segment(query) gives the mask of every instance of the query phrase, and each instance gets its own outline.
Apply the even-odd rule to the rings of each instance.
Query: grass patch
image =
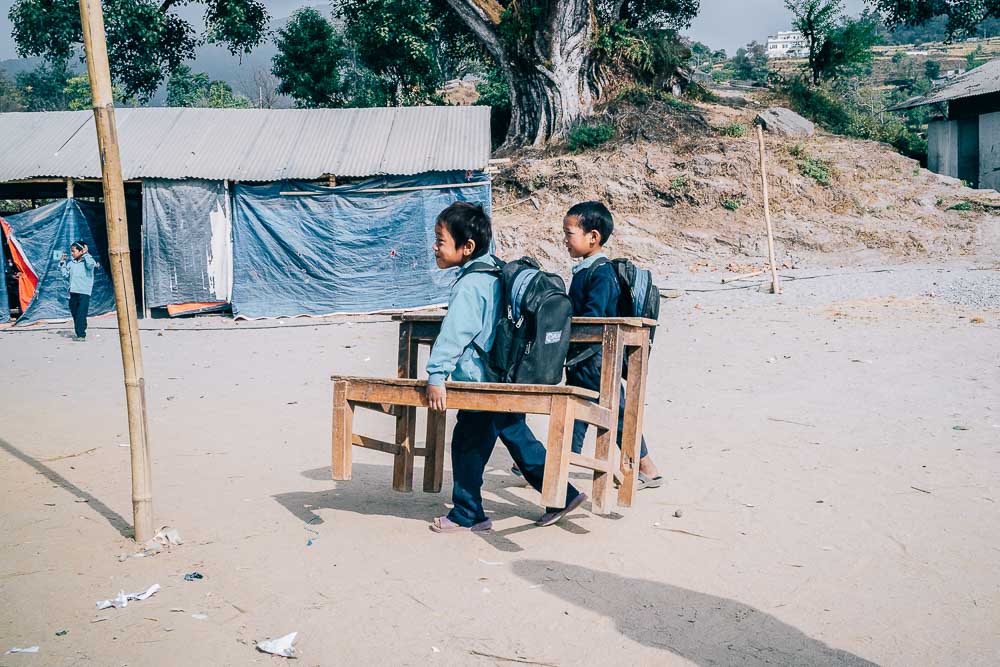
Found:
[[[679,174],[671,180],[670,188],[674,190],[679,190],[685,188],[688,184],[688,176],[685,174]]]
[[[741,206],[741,202],[735,199],[727,198],[723,199],[721,204],[724,209],[731,211],[737,211]]]
[[[748,132],[747,126],[743,124],[732,122],[718,129],[719,133],[724,136],[736,138],[741,138],[746,136]]]
[[[689,112],[695,110],[695,105],[672,95],[666,94],[662,94],[657,96],[667,107],[675,110]]]
[[[614,135],[614,127],[608,123],[599,122],[599,123],[580,125],[572,129],[567,136],[567,144],[570,150],[576,151],[600,146],[610,140]]]
[[[805,145],[801,142],[788,146],[788,152],[792,157],[797,159],[804,158],[806,154]]]
[[[968,201],[963,201],[953,205],[945,210],[954,211],[970,211],[974,210],[974,206],[972,202]]]
[[[822,186],[829,186],[831,183],[831,176],[829,164],[820,159],[807,157],[805,159],[797,161],[796,165],[800,173],[804,176],[810,177]]]

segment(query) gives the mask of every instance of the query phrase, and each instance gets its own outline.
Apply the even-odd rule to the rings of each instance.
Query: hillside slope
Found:
[[[619,110],[612,118],[623,140],[583,153],[520,153],[494,178],[496,234],[505,254],[530,253],[554,267],[565,265],[560,223],[565,210],[576,201],[598,199],[610,204],[617,224],[612,250],[663,270],[682,265],[714,268],[759,266],[766,252],[757,143],[751,127],[756,112],[703,103],[688,111],[658,101],[644,108]],[[1000,253],[1000,192],[968,189],[957,180],[933,174],[885,145],[818,132],[816,137],[798,142],[767,134],[770,202],[776,232],[778,260],[788,266],[962,258],[995,263]],[[738,135],[737,124],[746,131],[744,136],[724,136],[723,127]],[[819,183],[826,171],[829,185]]]

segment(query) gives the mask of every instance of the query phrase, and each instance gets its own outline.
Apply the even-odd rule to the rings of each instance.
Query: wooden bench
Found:
[[[622,480],[618,494],[618,506],[631,507],[636,489],[649,353],[649,331],[656,322],[635,318],[573,318],[570,340],[575,343],[601,343],[604,351],[599,406],[614,416],[618,415],[620,395],[618,390],[623,362],[627,364],[629,383],[625,404],[621,458],[619,468]],[[384,406],[382,402],[353,399],[356,404],[367,403],[364,407],[394,416],[396,420],[395,443],[384,443],[352,436],[351,442],[358,446],[366,446],[363,442],[371,443],[374,448],[394,455],[392,488],[399,491],[412,491],[413,459],[419,455],[425,457],[423,488],[425,492],[438,493],[442,488],[446,431],[444,413],[428,411],[426,444],[424,448],[415,448],[416,408],[427,406],[425,396],[420,403],[411,402]],[[397,374],[401,380],[413,380],[417,377],[419,345],[432,345],[438,334],[444,314],[422,312],[393,316],[399,325]],[[617,422],[615,417],[606,430],[599,429],[594,458],[580,457],[584,462],[611,460],[616,450]],[[335,384],[334,435],[334,479],[350,479],[350,446],[341,463],[337,464],[337,389]],[[594,475],[602,480],[594,489],[594,505],[598,512],[611,505],[605,494],[610,493],[610,476]],[[496,388],[492,396],[508,401],[526,385],[475,385]],[[574,388],[568,395],[585,399],[595,394]],[[460,407],[453,400],[450,388],[469,384],[452,382],[449,386],[449,408]],[[494,408],[499,411],[545,414],[552,414],[550,404],[548,412]],[[424,395],[423,385],[399,385],[409,388],[409,392]],[[567,388],[541,386],[550,397]],[[382,380],[382,386],[396,381]],[[346,393],[341,400],[347,402]]]
[[[446,384],[448,409],[549,415],[549,420],[542,497],[542,504],[551,507],[565,506],[569,464],[594,471],[594,510],[602,513],[609,505],[615,462],[611,449],[594,458],[572,453],[573,426],[576,419],[597,427],[599,433],[605,433],[612,427],[609,407],[593,402],[600,397],[597,393],[573,387],[541,385],[450,382]],[[401,444],[384,442],[353,433],[353,413],[359,407],[395,417],[408,408],[428,407],[425,381],[410,379],[389,379],[334,376],[333,478],[337,481],[351,479],[352,445],[400,456],[402,452]],[[415,450],[411,454],[425,456],[425,469],[433,472],[436,490],[441,488],[444,454],[443,413],[431,413],[430,422],[437,431],[429,438],[423,451]]]

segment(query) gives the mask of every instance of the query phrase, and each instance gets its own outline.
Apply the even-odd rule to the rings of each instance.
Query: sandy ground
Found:
[[[177,527],[186,543],[154,558],[118,560],[131,551],[129,462],[119,354],[112,319],[93,319],[90,342],[68,341],[65,329],[0,332],[4,372],[0,400],[0,651],[39,644],[40,654],[0,656],[1,665],[233,665],[279,663],[282,659],[255,652],[254,641],[297,631],[302,665],[758,665],[996,665],[1000,661],[1000,306],[996,300],[997,270],[911,266],[788,282],[781,298],[748,289],[722,290],[716,276],[686,273],[667,282],[690,291],[664,304],[664,321],[652,360],[645,433],[669,483],[664,489],[640,492],[636,506],[609,518],[578,510],[564,526],[536,529],[537,495],[511,479],[507,454],[498,448],[487,473],[486,504],[497,530],[486,536],[439,536],[427,531],[428,519],[445,511],[449,494],[393,493],[390,457],[356,449],[353,482],[329,480],[330,373],[389,374],[394,370],[394,327],[391,323],[297,320],[262,328],[218,318],[143,324],[157,523]],[[98,613],[95,601],[155,584],[163,589],[147,600]],[[360,425],[373,436],[389,436],[387,419],[369,415]],[[951,296],[958,290],[985,297],[979,302]],[[182,579],[192,570],[205,574],[199,582]]]

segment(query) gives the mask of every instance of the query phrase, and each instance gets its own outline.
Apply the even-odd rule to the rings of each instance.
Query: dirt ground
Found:
[[[118,559],[131,552],[129,458],[119,353],[111,319],[92,319],[91,341],[74,344],[64,326],[0,332],[4,372],[0,434],[0,650],[39,645],[39,654],[0,656],[1,665],[245,665],[283,661],[256,651],[253,642],[297,631],[301,664],[476,665],[994,665],[1000,663],[1000,277],[995,266],[940,265],[792,272],[780,298],[752,289],[722,289],[718,275],[681,271],[664,280],[681,297],[666,301],[650,375],[645,431],[669,482],[663,489],[640,492],[637,504],[610,517],[591,515],[588,504],[557,528],[535,528],[537,494],[514,483],[503,447],[495,452],[486,479],[486,506],[497,528],[488,536],[439,536],[428,531],[428,521],[447,510],[450,471],[442,495],[391,492],[391,461],[385,454],[356,450],[353,482],[330,481],[330,373],[392,374],[396,329],[382,317],[365,321],[315,320],[236,324],[223,318],[143,323],[157,524],[177,527],[185,543],[155,557]],[[97,611],[94,602],[159,583],[163,590],[126,608]],[[367,415],[358,428],[378,438],[391,435],[387,418]],[[205,579],[184,581],[195,570]]]

